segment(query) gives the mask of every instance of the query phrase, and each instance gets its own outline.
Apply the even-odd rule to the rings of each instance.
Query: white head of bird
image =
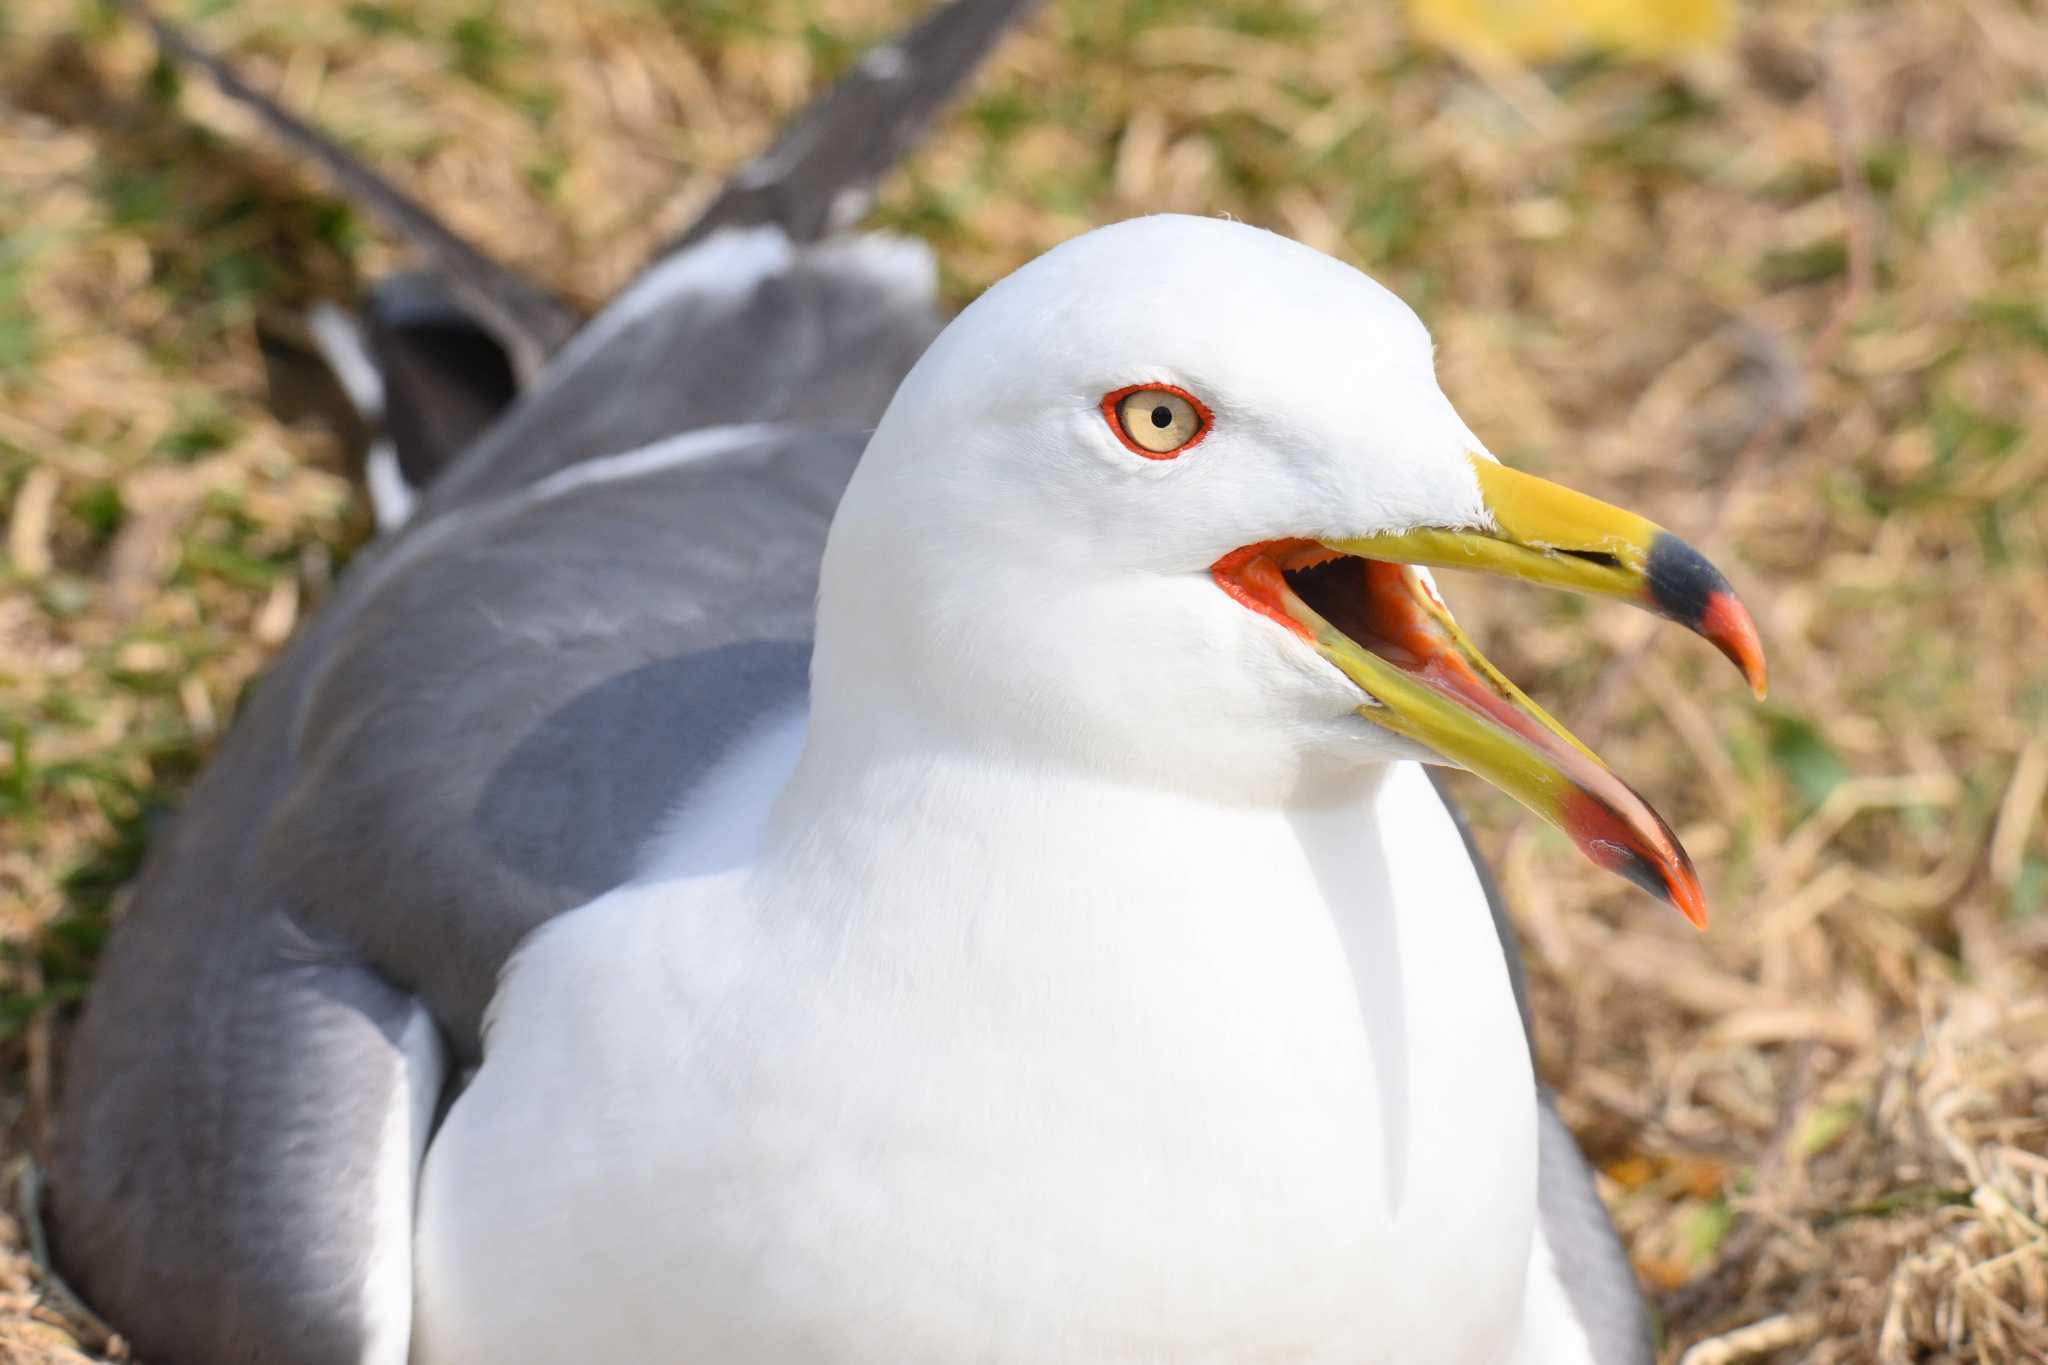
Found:
[[[1647,521],[1497,464],[1437,385],[1430,335],[1409,306],[1361,272],[1292,240],[1229,221],[1158,215],[1100,229],[1063,244],[989,289],[948,327],[902,384],[846,494],[824,556],[813,700],[813,736],[828,743],[882,734],[976,753],[1250,803],[1288,803],[1391,758],[1470,766],[1567,831],[1595,858],[1697,916],[1698,890],[1682,850],[1652,811],[1480,656],[1442,609],[1422,564],[1468,567],[1629,599],[1707,634],[1761,686],[1761,657],[1747,616],[1707,561]]]

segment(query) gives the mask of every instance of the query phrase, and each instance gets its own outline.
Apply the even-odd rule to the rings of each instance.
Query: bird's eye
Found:
[[[1112,429],[1127,447],[1148,459],[1168,459],[1179,455],[1206,435],[1210,424],[1210,412],[1195,398],[1181,389],[1160,385],[1142,385],[1118,390],[1106,395],[1101,406]]]

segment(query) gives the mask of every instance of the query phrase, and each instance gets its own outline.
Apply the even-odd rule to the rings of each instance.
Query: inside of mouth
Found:
[[[1418,595],[1425,589],[1410,580],[1407,566],[1339,554],[1316,556],[1302,554],[1278,560],[1286,587],[1333,627],[1379,659],[1410,674],[1440,694],[1549,754],[1562,748],[1559,739],[1521,710],[1479,669],[1438,618],[1426,610]]]
[[[1376,656],[1410,673],[1423,674],[1444,649],[1445,642],[1437,638],[1415,603],[1404,579],[1402,566],[1341,554],[1299,567],[1282,569],[1282,577],[1295,595],[1338,630]]]
[[[1659,815],[1494,670],[1463,637],[1423,577],[1405,565],[1342,554],[1312,541],[1295,540],[1248,546],[1216,564],[1216,580],[1238,601],[1314,642],[1317,634],[1300,619],[1302,606],[1371,655],[1527,746],[1536,765],[1553,768],[1565,786],[1559,810],[1538,801],[1538,814],[1559,825],[1594,862],[1623,875],[1680,908],[1695,925],[1704,925],[1705,907],[1689,859]],[[1382,719],[1382,723],[1434,747],[1429,738]],[[1370,680],[1353,679],[1371,696]]]
[[[1344,554],[1307,539],[1250,545],[1217,563],[1216,578],[1238,601],[1306,637],[1310,630],[1289,611],[1285,599],[1291,595],[1356,645],[1444,697],[1546,753],[1576,765],[1571,744],[1548,729],[1518,703],[1518,695],[1463,641],[1432,591],[1407,565]]]

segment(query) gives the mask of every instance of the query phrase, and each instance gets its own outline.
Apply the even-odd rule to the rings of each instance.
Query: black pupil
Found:
[[[1154,407],[1149,415],[1154,427],[1163,429],[1173,425],[1173,415],[1169,407],[1163,404]]]

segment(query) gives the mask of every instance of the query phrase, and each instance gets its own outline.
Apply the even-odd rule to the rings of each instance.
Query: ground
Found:
[[[1498,456],[1650,514],[1708,549],[1753,606],[1773,662],[1772,701],[1758,708],[1711,650],[1626,611],[1482,581],[1448,581],[1454,607],[1498,664],[1591,741],[1669,816],[1701,864],[1715,919],[1701,937],[1476,784],[1464,783],[1528,944],[1545,1074],[1560,1088],[1661,1319],[1666,1361],[1981,1362],[2048,1359],[2048,479],[2048,13],[2027,0],[1757,3],[1709,50],[1651,60],[1569,56],[1532,69],[1419,41],[1398,7],[1319,0],[1063,0],[1012,44],[934,142],[888,184],[873,222],[932,242],[954,301],[1085,226],[1149,210],[1225,213],[1287,232],[1365,267],[1414,303],[1435,331],[1444,386]],[[275,647],[318,602],[367,526],[347,465],[351,434],[307,354],[302,309],[404,263],[404,253],[198,83],[172,78],[133,26],[90,0],[7,0],[0,8],[0,1153],[0,1360],[68,1363],[126,1354],[37,1265],[27,1189],[50,1134],[66,1029],[144,846]],[[274,5],[188,0],[180,12],[273,88],[495,251],[585,307],[597,302],[812,90],[907,12],[892,0],[712,3],[444,0]]]

